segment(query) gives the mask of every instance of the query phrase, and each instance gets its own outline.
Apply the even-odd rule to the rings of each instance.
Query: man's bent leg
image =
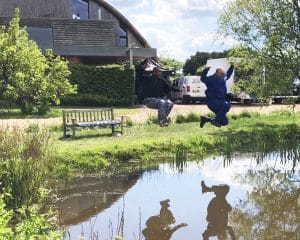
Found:
[[[220,104],[216,112],[215,111],[216,115],[215,122],[218,124],[223,126],[228,125],[228,119],[226,115],[229,110],[230,110],[230,106],[229,102],[225,101],[221,102],[220,103]]]
[[[144,103],[148,108],[154,109],[158,109],[158,120],[161,121],[164,119],[165,119],[166,111],[166,107],[165,100],[160,98],[145,98]]]
[[[221,127],[220,123],[218,123],[217,118],[216,120],[218,111],[220,111],[220,102],[217,100],[209,100],[208,102],[207,100],[207,105],[210,110],[217,115],[216,116],[216,117],[209,118],[209,122],[211,122],[211,124],[217,127]]]
[[[167,118],[170,113],[174,105],[172,101],[168,100],[166,100],[166,116]]]
[[[162,99],[161,98],[158,104],[158,113],[159,125],[162,127],[167,126],[166,119],[167,118],[168,104],[166,100]]]

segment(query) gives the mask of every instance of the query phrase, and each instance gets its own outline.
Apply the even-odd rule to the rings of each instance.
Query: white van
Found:
[[[205,93],[206,88],[205,84],[201,82],[200,77],[201,76],[183,76],[178,79],[176,84],[178,88],[182,90],[183,91],[179,93],[173,98],[181,101],[184,103],[194,102],[199,101],[205,101],[206,96]]]

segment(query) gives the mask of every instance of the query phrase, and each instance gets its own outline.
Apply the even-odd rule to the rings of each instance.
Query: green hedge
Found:
[[[78,94],[68,96],[62,99],[61,103],[62,105],[83,106],[104,106],[125,105],[129,105],[133,104],[135,73],[134,68],[127,65],[115,65],[97,66],[77,65],[73,65],[71,68],[72,75],[71,76],[71,83],[78,85]]]

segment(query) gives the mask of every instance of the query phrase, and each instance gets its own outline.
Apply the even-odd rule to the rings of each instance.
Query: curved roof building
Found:
[[[156,57],[156,49],[151,48],[146,40],[128,20],[116,9],[104,0],[0,0],[0,25],[6,25],[12,17],[16,8],[19,8],[21,13],[21,26],[26,26],[30,39],[35,40],[41,49],[51,48],[56,55],[66,56],[71,62],[75,63],[79,62],[89,64],[97,63],[98,64],[111,63],[129,60],[129,53],[131,48],[132,57],[139,58]]]

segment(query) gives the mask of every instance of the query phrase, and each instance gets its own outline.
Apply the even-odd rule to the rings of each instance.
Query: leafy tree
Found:
[[[177,60],[167,57],[165,57],[161,56],[160,58],[159,56],[159,61],[161,64],[167,68],[171,69],[180,70],[183,68],[183,63]]]
[[[187,59],[183,67],[183,71],[184,75],[194,75],[198,74],[199,70],[200,67],[200,70],[202,66],[205,65],[208,59],[221,58],[227,57],[228,51],[223,51],[225,52],[196,52],[196,54]]]
[[[19,10],[16,10],[14,18],[11,21],[8,28],[0,27],[0,98],[16,103],[21,109],[23,114],[35,113],[42,114],[46,113],[49,109],[50,104],[54,103],[58,105],[60,97],[75,91],[75,87],[69,83],[68,78],[70,73],[68,69],[67,63],[58,57],[53,56],[50,50],[47,51],[45,57],[41,52],[35,42],[28,39],[28,35],[25,28],[20,28]]]
[[[279,0],[275,1],[269,0],[250,0],[246,1],[240,0],[235,0],[228,3],[220,18],[220,32],[226,35],[230,35],[241,43],[241,47],[235,49],[234,57],[235,56],[244,58],[240,66],[251,66],[254,72],[250,79],[245,80],[245,84],[252,88],[252,91],[256,91],[263,97],[267,97],[280,92],[286,92],[291,88],[293,79],[299,74],[300,68],[300,4],[299,0]]]

